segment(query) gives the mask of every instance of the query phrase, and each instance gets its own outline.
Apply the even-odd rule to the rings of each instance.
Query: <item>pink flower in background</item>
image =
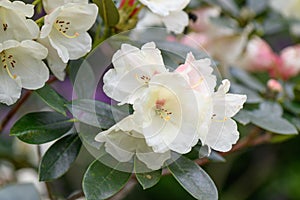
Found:
[[[274,79],[270,79],[267,83],[268,88],[273,91],[277,92],[281,92],[283,90],[282,86],[278,81]]]
[[[258,37],[255,37],[248,42],[246,49],[244,53],[237,62],[237,66],[249,71],[266,71],[272,68],[276,62],[276,58],[277,56],[273,51],[267,42],[262,39]]]

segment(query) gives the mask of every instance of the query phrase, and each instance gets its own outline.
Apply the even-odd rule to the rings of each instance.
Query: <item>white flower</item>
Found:
[[[269,2],[271,7],[275,10],[282,14],[284,16],[288,18],[300,19],[300,11],[299,13],[300,7],[300,1],[298,0],[270,0]]]
[[[139,22],[137,26],[140,27],[144,27],[152,25],[157,25],[164,24],[169,32],[170,31],[171,31],[177,34],[182,33],[185,27],[188,25],[189,21],[188,15],[183,10],[188,4],[191,0],[180,0],[172,1],[156,0],[152,1],[148,0],[140,0],[140,2],[148,7],[152,12],[146,12],[144,18]]]
[[[149,86],[141,98],[136,100],[133,106],[135,111],[133,114],[135,121],[142,126],[142,132],[145,137],[147,144],[153,148],[154,152],[159,152],[161,153],[170,150],[183,154],[189,152],[193,146],[197,144],[198,140],[198,129],[199,125],[202,121],[200,115],[203,109],[204,111],[206,106],[202,101],[202,97],[200,93],[195,93],[183,76],[175,72],[171,73],[166,71],[166,73],[158,74],[152,77],[148,84]]]
[[[44,0],[42,1],[43,5],[44,10],[45,8],[46,13],[49,13],[53,11],[54,9],[64,5],[68,3],[86,3],[87,5],[88,1],[89,0]]]
[[[45,83],[49,77],[49,72],[47,67],[42,61],[47,55],[47,49],[40,44],[36,42],[29,40],[22,41],[21,43],[14,40],[9,40],[0,44],[0,57],[1,61],[0,80],[0,102],[10,105],[14,103],[20,96],[22,88],[33,90],[43,87]]]
[[[24,2],[18,1],[11,2],[7,0],[2,0],[0,3],[0,20],[2,23],[0,29],[0,42],[6,41],[11,39],[20,41],[30,39],[34,39],[38,37],[39,31],[39,27],[34,21],[30,19],[26,19],[26,17],[32,17],[34,13],[34,6],[29,4],[25,4]]]
[[[160,169],[163,165],[165,161],[171,157],[170,152],[171,151],[167,151],[163,153],[155,153],[152,148],[147,145],[144,137],[141,133],[140,127],[132,120],[132,116],[128,116],[118,123],[106,131],[101,132],[96,136],[95,140],[99,142],[105,142],[105,147],[106,151],[116,159],[121,162],[126,162],[130,161],[135,154],[140,161],[144,162],[149,169],[154,170]]]
[[[69,59],[77,59],[83,56],[91,50],[92,40],[90,36],[87,32],[95,22],[97,15],[98,9],[95,4],[75,3],[69,3],[55,9],[49,14],[45,16],[45,23],[41,31],[41,38],[47,40],[43,41],[44,44],[49,43],[57,52],[61,60],[48,57],[49,62],[53,63],[50,67],[54,74],[59,74],[58,77],[63,80],[62,73]],[[62,69],[54,68],[55,65],[64,67]],[[66,64],[62,66],[62,62]]]
[[[203,145],[207,145],[211,148],[218,151],[225,152],[229,151],[232,147],[232,145],[236,143],[239,138],[239,133],[237,129],[237,125],[235,121],[231,117],[238,113],[238,112],[243,106],[246,100],[246,95],[240,95],[228,93],[230,86],[230,82],[227,80],[223,80],[221,86],[219,86],[218,91],[213,94],[212,98],[213,108],[210,123],[210,127],[207,135],[201,134],[200,139]]]
[[[163,73],[167,71],[164,65],[160,50],[156,48],[154,41],[143,45],[141,49],[128,44],[123,44],[119,50],[113,55],[112,61],[114,68],[109,70],[104,76],[104,92],[110,97],[117,101],[121,102],[121,104],[128,103],[132,104],[135,100],[148,87],[148,83],[155,74]]]

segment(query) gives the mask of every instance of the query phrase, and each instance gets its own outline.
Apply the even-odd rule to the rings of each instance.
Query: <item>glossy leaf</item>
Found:
[[[251,116],[251,122],[256,125],[264,129],[274,133],[283,134],[298,134],[297,130],[293,124],[292,124],[287,120],[281,117],[283,111],[280,105],[276,103],[270,102],[264,102],[260,104],[260,108],[249,113]]]
[[[136,158],[135,157],[134,166],[136,177],[139,183],[140,183],[144,190],[152,187],[158,183],[161,177],[162,170],[155,170],[155,171],[148,169],[147,168],[145,164]],[[143,172],[143,171],[147,171],[148,172]],[[145,170],[146,169],[148,170]]]
[[[104,22],[107,26],[112,26],[116,25],[119,21],[119,14],[118,10],[115,5],[113,1],[111,0],[93,0],[93,4],[94,2],[98,7],[99,9],[99,13],[102,18]]]
[[[33,184],[19,184],[15,185],[10,185],[0,189],[0,199],[3,200],[40,200],[39,194]]]
[[[195,198],[197,199],[210,200],[217,200],[218,198],[218,194],[217,189],[214,183],[206,172],[194,162],[188,159],[183,156],[181,156],[181,157],[168,166],[168,167],[170,171],[174,177],[183,187],[186,190]]]
[[[110,128],[113,125],[118,121],[129,115],[129,108],[128,106],[118,107],[113,106],[99,101],[97,101],[86,99],[79,99],[81,100],[76,100],[71,103],[73,104],[68,104],[67,106],[72,114],[73,114],[75,118],[82,122],[93,126],[100,127],[106,129]]]
[[[66,133],[72,128],[73,124],[72,120],[58,113],[54,112],[38,112],[32,113],[27,114],[20,119],[15,123],[11,129],[10,135],[17,137],[24,142],[31,144],[41,144],[49,142],[54,140],[62,136]]]
[[[230,89],[232,93],[240,94],[244,94],[247,95],[247,99],[246,102],[249,103],[258,103],[263,101],[263,98],[261,97],[260,96],[257,92],[246,87],[232,82],[231,84],[231,88]]]
[[[47,84],[42,88],[35,91],[35,92],[45,103],[56,111],[66,116],[65,106],[66,100],[62,97],[52,88],[48,85]]]
[[[110,168],[102,163],[96,159],[89,167],[86,172],[84,176],[83,183],[83,189],[85,196],[87,200],[93,200],[106,199],[112,196],[122,189],[129,179],[131,175],[131,173],[121,172],[123,171],[118,171],[115,169]]]
[[[39,173],[40,181],[47,181],[59,178],[61,176],[66,172],[67,172],[71,165],[76,159],[80,151],[82,143],[78,135],[76,134],[71,134],[73,135],[68,135],[63,138],[59,140],[50,147],[43,157],[39,168]]]

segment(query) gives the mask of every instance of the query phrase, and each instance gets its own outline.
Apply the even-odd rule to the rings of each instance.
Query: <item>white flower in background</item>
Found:
[[[55,9],[68,3],[86,3],[87,5],[88,1],[89,0],[44,0],[42,1],[43,5],[44,10],[45,8],[46,13],[50,13],[51,12]]]
[[[203,101],[203,98],[200,93],[195,93],[194,90],[189,87],[189,84],[181,74],[174,72],[175,73],[165,72],[167,73],[158,74],[152,77],[148,84],[148,87],[143,96],[135,101],[133,105],[134,111],[133,116],[137,124],[141,125],[143,134],[145,137],[147,144],[153,148],[154,152],[162,153],[168,150],[171,150],[183,154],[188,153],[194,145],[196,145],[198,141],[198,128],[200,123],[202,122],[200,113],[205,109],[205,105]]]
[[[298,0],[270,0],[269,2],[271,7],[275,10],[282,14],[285,17],[293,19],[300,19],[300,14],[299,9],[300,11],[300,1]]]
[[[154,25],[159,25],[163,24],[166,26],[167,30],[175,33],[178,34],[183,32],[185,27],[188,25],[189,21],[188,15],[182,10],[189,4],[190,0],[176,0],[171,1],[153,0],[140,0],[140,2],[149,8],[151,12],[146,12],[144,18],[141,19],[138,23],[137,27],[144,27]]]
[[[0,75],[0,102],[10,105],[14,103],[20,96],[22,88],[33,90],[43,87],[45,83],[49,77],[49,72],[47,67],[42,60],[46,58],[48,52],[46,48],[40,44],[31,40],[27,40],[20,42],[13,40],[8,40],[0,44],[0,57],[1,61],[0,66],[1,66]]]
[[[34,6],[30,4],[25,4],[24,2],[18,1],[11,2],[7,0],[2,0],[0,3],[0,19],[1,23],[0,32],[0,43],[11,39],[20,41],[28,39],[34,39],[38,37],[39,31],[39,27],[34,21],[30,19],[26,19],[26,17],[32,17],[34,13]]]
[[[109,70],[104,76],[104,91],[108,96],[117,101],[121,102],[121,104],[128,103],[133,104],[136,98],[147,88],[148,84],[152,77],[156,74],[167,72],[159,49],[157,49],[154,42],[150,42],[142,46],[141,49],[128,44],[123,44],[119,50],[113,55],[112,61],[114,68]]]
[[[92,40],[90,36],[87,32],[93,25],[97,17],[98,9],[95,4],[75,3],[68,3],[53,10],[52,12],[45,16],[45,23],[41,30],[40,41],[44,44],[48,44],[47,47],[49,48],[49,52],[53,52],[47,59],[50,64],[50,69],[60,80],[64,80],[64,73],[62,73],[65,68],[67,63],[69,59],[77,59],[83,56],[88,53],[91,49],[92,45]],[[54,48],[59,56],[60,60],[54,56],[54,51],[50,48]],[[51,46],[53,47],[49,47],[49,43]],[[65,63],[64,65],[61,63]]]
[[[247,97],[246,95],[241,95],[228,93],[230,87],[230,83],[226,78],[219,87],[217,91],[213,94],[212,99],[213,106],[210,123],[210,127],[208,131],[207,135],[201,134],[200,139],[202,143],[217,151],[225,152],[229,151],[232,147],[232,145],[236,143],[239,138],[239,133],[237,129],[237,125],[235,121],[231,117],[238,113],[239,110],[242,109],[243,105],[246,101]]]
[[[106,151],[116,159],[121,162],[127,162],[131,160],[135,154],[139,160],[145,163],[148,168],[154,170],[160,169],[163,165],[165,161],[171,157],[170,152],[171,151],[167,151],[163,153],[155,153],[152,148],[148,146],[143,135],[141,133],[141,128],[132,120],[132,116],[128,116],[118,123],[109,129],[100,133],[96,136],[95,140],[99,142],[105,142],[105,147]]]

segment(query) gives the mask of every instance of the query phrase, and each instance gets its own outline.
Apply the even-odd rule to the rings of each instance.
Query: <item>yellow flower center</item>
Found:
[[[14,59],[13,55],[10,54],[8,55],[7,56],[5,51],[2,51],[0,54],[0,58],[4,69],[6,70],[8,74],[12,79],[16,79],[17,77],[17,76],[12,74],[10,70],[10,68],[14,68],[16,63],[16,61]]]
[[[78,31],[77,33],[76,31],[73,35],[69,34],[70,30],[71,22],[57,19],[54,25],[54,26],[56,29],[57,30],[64,36],[71,39],[74,38],[78,37],[79,35]]]
[[[167,109],[164,108],[166,101],[165,99],[160,99],[156,101],[155,110],[156,114],[160,116],[160,118],[166,120],[164,121],[169,121],[171,118],[172,112],[171,112]]]

